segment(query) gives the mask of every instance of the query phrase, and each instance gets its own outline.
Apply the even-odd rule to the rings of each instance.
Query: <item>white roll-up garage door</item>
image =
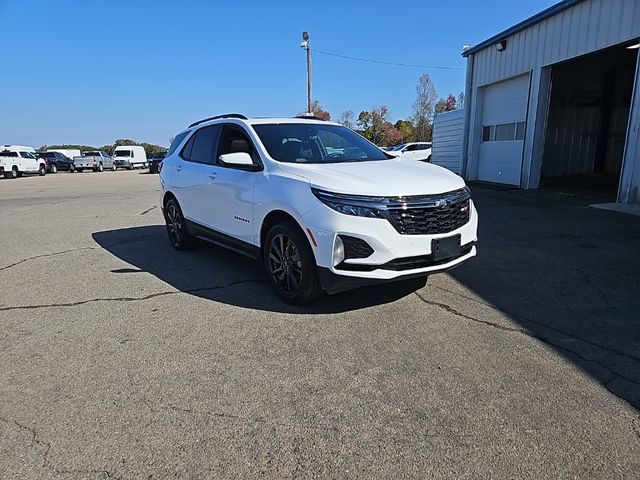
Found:
[[[529,74],[497,83],[482,88],[483,96],[482,125],[482,138],[479,151],[478,172],[478,180],[487,181],[511,185],[520,185],[524,141],[529,90]]]

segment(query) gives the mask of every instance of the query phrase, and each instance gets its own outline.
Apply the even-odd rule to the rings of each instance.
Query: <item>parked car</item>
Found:
[[[398,145],[387,150],[387,152],[392,155],[406,159],[431,162],[432,142],[413,142],[411,143],[406,143]]]
[[[160,173],[160,165],[166,156],[167,152],[157,152],[152,155],[148,162],[149,173]]]
[[[116,170],[116,166],[114,160],[105,151],[87,151],[81,156],[74,157],[73,160],[76,172],[81,172],[85,169],[91,169],[95,172],[101,172],[105,169]]]
[[[4,175],[7,178],[15,178],[20,177],[24,174],[38,174],[42,176],[46,175],[46,161],[36,158],[35,151],[32,147],[28,147],[17,145],[5,145],[0,148],[0,175]]]
[[[147,160],[146,153],[143,146],[117,146],[114,151],[114,158],[116,167],[121,168],[133,169],[139,167],[147,168]]]
[[[409,162],[392,157],[351,130],[335,123],[303,118],[253,119],[234,114],[197,121],[175,136],[160,173],[162,189],[161,204],[170,243],[177,251],[193,247],[195,237],[205,239],[262,261],[270,283],[280,297],[288,303],[301,303],[312,300],[325,291],[331,294],[374,283],[426,277],[431,274],[453,268],[476,254],[478,217],[468,188],[462,178],[443,168],[423,162]]]
[[[36,152],[36,157],[39,159],[43,159],[46,163],[46,168],[48,173],[56,173],[59,171],[68,171],[73,172],[75,167],[74,166],[73,160],[62,154],[58,152],[53,152],[48,151],[44,152]]]
[[[80,150],[78,149],[48,149],[45,151],[50,152],[56,152],[60,153],[64,155],[70,159],[73,159],[73,157],[82,155]]]

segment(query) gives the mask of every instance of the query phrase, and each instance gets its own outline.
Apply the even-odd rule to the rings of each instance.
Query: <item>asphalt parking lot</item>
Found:
[[[52,175],[0,181],[0,292],[0,478],[360,478],[637,478],[640,467],[640,224],[638,217],[588,208],[580,199],[531,192],[473,189],[481,218],[479,257],[451,273],[431,276],[426,287],[414,292],[410,285],[391,285],[341,294],[305,307],[291,307],[277,300],[257,263],[213,246],[176,254],[166,240],[159,203],[159,176],[135,171]]]

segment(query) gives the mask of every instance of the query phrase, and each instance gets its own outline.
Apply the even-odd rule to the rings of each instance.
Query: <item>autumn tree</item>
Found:
[[[318,100],[314,100],[312,103],[311,113],[315,116],[323,120],[327,121],[331,120],[331,116],[329,112],[325,111],[321,104],[320,104]],[[308,112],[302,112],[297,115],[303,115]]]
[[[387,131],[388,127],[385,126],[388,122],[387,118],[389,113],[388,108],[384,105],[378,107],[374,106],[370,111],[363,111],[359,114],[358,121],[358,125],[363,136],[377,145],[383,145],[386,141]]]
[[[446,99],[441,99],[436,103],[435,108],[435,113],[437,114],[450,111],[457,109],[457,99],[451,92]]]
[[[354,116],[354,112],[350,110],[347,110],[342,113],[340,117],[339,123],[346,127],[350,129],[354,129],[355,125]]]
[[[410,120],[398,120],[394,125],[396,129],[400,132],[401,136],[399,143],[404,143],[413,141],[415,137],[415,128],[413,124]]]
[[[416,140],[421,141],[427,141],[431,139],[431,123],[437,98],[435,87],[429,75],[425,73],[420,76],[418,80],[418,84],[416,88],[416,99],[413,104],[413,121],[416,131]]]

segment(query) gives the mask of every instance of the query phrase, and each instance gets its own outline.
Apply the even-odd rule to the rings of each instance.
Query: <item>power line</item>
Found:
[[[462,67],[440,66],[428,65],[399,63],[355,57],[317,50],[318,49],[311,49],[314,53],[346,59],[359,61],[380,64],[395,66],[417,68],[437,69],[446,70],[457,70],[462,69]]]

